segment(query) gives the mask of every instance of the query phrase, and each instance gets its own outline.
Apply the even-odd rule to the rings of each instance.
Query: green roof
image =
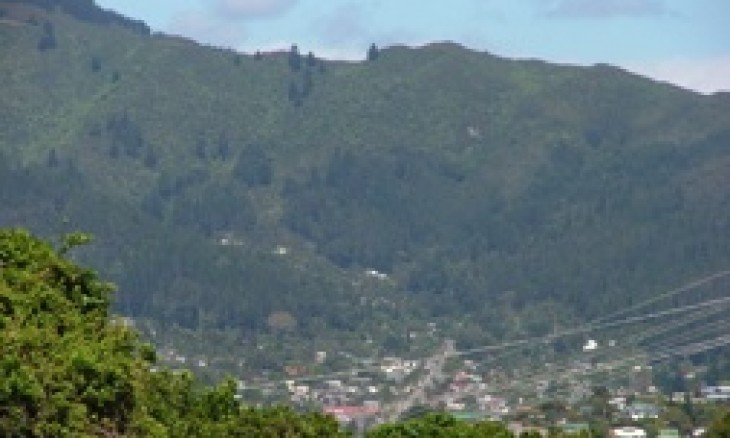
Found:
[[[679,438],[680,434],[678,430],[676,429],[661,429],[658,434],[658,438]]]

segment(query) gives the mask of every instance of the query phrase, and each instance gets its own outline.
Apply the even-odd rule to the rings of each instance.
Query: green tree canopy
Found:
[[[382,425],[370,431],[366,436],[370,438],[409,438],[413,437],[432,438],[510,438],[514,436],[500,423],[486,421],[472,424],[460,421],[445,413],[431,413],[424,416],[416,418],[400,423]]]

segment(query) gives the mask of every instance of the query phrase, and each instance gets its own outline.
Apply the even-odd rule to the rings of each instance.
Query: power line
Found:
[[[576,328],[563,331],[545,336],[528,338],[459,351],[455,351],[449,354],[448,357],[460,357],[482,352],[497,351],[513,347],[526,346],[537,343],[547,344],[560,338],[568,336],[612,328],[655,319],[691,310],[699,309],[711,306],[717,306],[730,303],[730,297],[725,297],[704,301],[699,303],[672,308],[648,314],[630,317],[625,319],[607,322],[600,324],[590,323]],[[298,382],[317,381],[346,376],[356,375],[360,373],[378,371],[382,368],[378,365],[374,365],[336,372],[278,380],[260,385],[245,386],[246,389],[254,389],[275,386],[289,381]]]
[[[704,307],[719,305],[725,303],[730,302],[730,297],[724,297],[722,298],[714,299],[695,304],[682,306],[644,315],[630,317],[624,319],[597,324],[594,322],[583,325],[573,329],[564,330],[560,332],[548,335],[512,341],[455,352],[452,356],[462,356],[482,352],[495,351],[507,348],[536,343],[546,343],[562,337],[591,332],[654,319]]]
[[[501,392],[519,385],[526,385],[545,380],[562,381],[566,379],[574,379],[576,375],[586,376],[601,373],[634,364],[639,360],[650,363],[659,362],[678,356],[684,356],[698,353],[730,345],[730,335],[724,335],[708,340],[679,346],[675,346],[648,353],[637,354],[629,357],[614,361],[600,363],[593,367],[577,370],[571,364],[526,376],[521,376],[510,384],[495,385]]]
[[[537,343],[548,344],[560,338],[580,334],[651,320],[687,311],[715,305],[723,305],[730,302],[730,297],[725,297],[709,300],[695,304],[676,307],[644,315],[630,317],[613,321],[606,321],[614,318],[684,292],[690,291],[724,277],[730,276],[730,270],[722,270],[698,279],[676,288],[671,289],[654,297],[632,305],[574,328],[565,330],[548,335],[516,340],[459,351],[452,352],[448,357],[460,357],[482,352],[498,351],[514,347],[527,346]],[[275,386],[289,381],[300,382],[317,381],[375,371],[380,371],[380,365],[367,366],[343,371],[298,377],[269,382],[265,384],[248,386],[243,387],[253,389]]]
[[[671,289],[665,292],[648,299],[612,313],[606,316],[600,317],[594,320],[593,323],[599,323],[606,320],[614,318],[627,313],[633,310],[639,309],[649,304],[655,303],[669,297],[692,290],[721,278],[730,276],[730,270],[722,270],[695,280],[676,288]]]

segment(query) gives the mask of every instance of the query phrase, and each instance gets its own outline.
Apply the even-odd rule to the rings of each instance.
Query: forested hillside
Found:
[[[0,226],[23,225],[51,238],[73,229],[96,234],[96,242],[78,255],[119,284],[115,312],[190,331],[218,330],[232,335],[254,366],[275,369],[321,345],[372,342],[372,348],[388,351],[408,349],[408,333],[435,321],[462,346],[479,345],[501,338],[543,333],[559,324],[588,319],[730,265],[730,95],[705,96],[642,78],[609,66],[577,67],[505,59],[442,42],[421,48],[391,47],[371,53],[368,61],[353,63],[324,61],[295,49],[285,53],[242,54],[150,32],[143,24],[97,8],[90,2],[0,0],[0,204]],[[287,351],[261,352],[256,340],[274,337]]]

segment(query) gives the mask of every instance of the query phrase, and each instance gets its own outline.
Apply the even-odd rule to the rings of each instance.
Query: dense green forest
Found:
[[[369,345],[383,353],[410,349],[408,334],[433,322],[465,348],[504,338],[537,334],[592,318],[730,265],[730,97],[725,92],[707,96],[652,81],[606,65],[579,67],[506,59],[443,42],[419,48],[371,48],[365,62],[327,62],[293,47],[289,52],[247,54],[199,45],[178,37],[150,33],[146,25],[97,8],[92,2],[0,0],[0,205],[0,226],[23,226],[51,239],[73,229],[91,232],[98,239],[76,255],[119,285],[114,312],[155,322],[157,330],[219,331],[234,337],[254,369],[275,369],[326,345]],[[257,352],[262,339],[275,339],[280,351]],[[366,270],[376,270],[387,277],[367,276]]]

